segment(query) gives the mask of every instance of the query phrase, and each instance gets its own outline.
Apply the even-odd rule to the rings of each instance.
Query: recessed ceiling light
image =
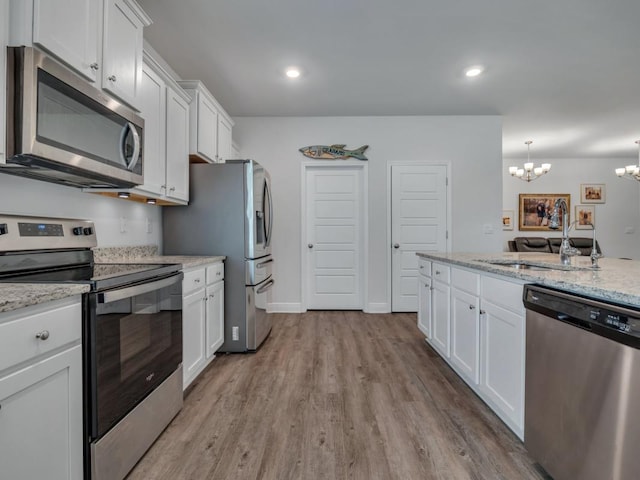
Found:
[[[466,69],[465,74],[468,77],[474,77],[478,76],[483,73],[484,69],[484,67],[480,66],[473,66]]]
[[[118,197],[126,199],[130,197],[130,193],[128,192],[118,192]]]
[[[301,74],[300,69],[296,67],[290,67],[286,69],[285,73],[288,78],[294,79],[298,78]]]

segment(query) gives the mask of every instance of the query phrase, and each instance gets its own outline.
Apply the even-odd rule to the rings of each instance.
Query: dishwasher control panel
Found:
[[[539,286],[525,285],[523,300],[526,308],[543,314],[554,319],[568,323],[575,326],[629,345],[640,348],[640,310],[635,310],[629,307],[612,304]]]

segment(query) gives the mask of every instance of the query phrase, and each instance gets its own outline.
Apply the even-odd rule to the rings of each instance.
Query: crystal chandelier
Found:
[[[515,166],[510,166],[509,171],[510,175],[518,178],[526,182],[530,182],[549,172],[552,164],[544,163],[539,167],[534,167],[534,163],[530,161],[530,146],[534,141],[529,140],[524,142],[527,146],[527,161],[522,168]]]
[[[622,177],[630,179],[634,179],[640,182],[640,139],[634,142],[638,145],[638,150],[639,156],[638,165],[628,165],[624,167],[618,168],[615,169],[615,172],[618,177]]]

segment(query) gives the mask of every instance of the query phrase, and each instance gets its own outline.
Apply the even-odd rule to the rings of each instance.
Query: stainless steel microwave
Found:
[[[78,187],[107,187],[127,188],[143,183],[143,154],[144,120],[132,110],[109,97],[63,66],[39,51],[29,47],[9,47],[7,54],[7,163],[0,167],[1,172]]]

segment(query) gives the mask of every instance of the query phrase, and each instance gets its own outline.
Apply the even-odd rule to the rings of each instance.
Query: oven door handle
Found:
[[[98,293],[98,303],[108,303],[132,297],[170,286],[181,281],[183,277],[183,273],[180,272],[179,274],[166,278],[152,282],[139,284],[134,286],[117,289],[110,291]]]

